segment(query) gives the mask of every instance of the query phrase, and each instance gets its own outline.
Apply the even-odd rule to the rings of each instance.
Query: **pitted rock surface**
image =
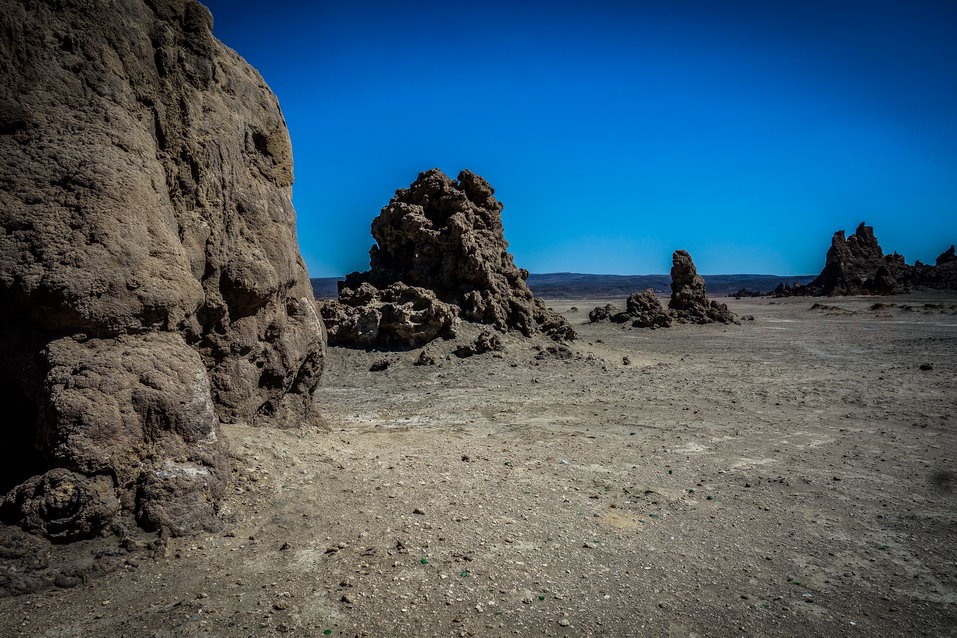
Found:
[[[626,301],[626,311],[621,311],[615,306],[611,304],[594,308],[589,314],[589,319],[592,323],[606,321],[617,323],[629,323],[632,327],[649,328],[670,327],[673,321],[668,313],[662,306],[656,294],[650,288],[643,291],[631,294]]]
[[[357,308],[351,301],[362,284],[380,290],[398,284],[432,291],[438,302],[457,307],[460,319],[489,325],[502,332],[514,330],[528,336],[541,332],[557,340],[572,340],[576,336],[567,321],[534,298],[526,283],[528,272],[516,267],[504,236],[501,215],[503,205],[495,199],[493,189],[484,179],[468,170],[462,171],[454,181],[436,168],[420,174],[408,189],[399,189],[372,224],[372,233],[376,243],[370,251],[370,271],[349,274],[340,286],[340,303]],[[322,311],[332,334],[338,334],[340,320],[347,326],[340,332],[350,340],[358,332],[350,327],[364,311],[334,310],[327,303]],[[419,345],[442,334],[426,330],[408,345]],[[393,332],[387,321],[385,336]],[[368,309],[377,311],[373,301]]]
[[[837,231],[832,238],[832,244],[827,253],[824,268],[817,278],[805,286],[796,285],[790,286],[780,285],[771,294],[776,297],[799,296],[888,295],[902,294],[917,288],[957,289],[957,257],[953,246],[937,257],[935,265],[924,264],[919,261],[909,266],[902,255],[896,253],[885,256],[876,238],[873,229],[862,222],[853,234],[846,238],[843,230]]]
[[[96,535],[124,517],[177,534],[218,528],[217,503],[227,476],[226,446],[218,432],[219,421],[288,426],[320,421],[312,398],[322,370],[324,335],[296,240],[290,141],[277,100],[254,69],[212,36],[209,10],[193,0],[78,0],[67,3],[4,2],[0,17],[0,343],[0,397],[6,409],[0,467],[3,520],[59,542]]]
[[[339,301],[324,301],[319,304],[320,313],[328,327],[328,340],[331,345],[349,345],[372,346],[379,344],[392,344],[414,346],[426,343],[440,337],[454,338],[457,320],[458,308],[438,300],[432,291],[399,283],[392,284],[380,290],[367,283],[363,283],[355,289],[343,289]]]
[[[705,281],[697,272],[690,254],[683,250],[676,250],[672,257],[671,282],[672,293],[669,305],[670,314],[674,320],[683,323],[692,323],[701,324],[717,322],[724,323],[738,323],[734,314],[723,304],[707,297]]]

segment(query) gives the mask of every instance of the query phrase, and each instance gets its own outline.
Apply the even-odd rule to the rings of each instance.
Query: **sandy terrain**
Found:
[[[955,405],[957,401],[957,309],[919,307],[922,303],[957,304],[957,298],[909,296],[878,301],[916,306],[868,309],[878,299],[729,300],[732,310],[757,317],[739,326],[686,326],[654,331],[582,323],[597,300],[555,301],[580,333],[577,359],[543,358],[524,339],[508,336],[504,353],[445,358],[453,344],[431,344],[440,365],[412,366],[419,351],[384,354],[332,348],[321,401],[334,432],[229,427],[235,480],[224,509],[230,527],[221,535],[172,540],[155,558],[136,551],[121,570],[79,586],[0,600],[0,636],[260,636],[282,631],[304,636],[866,636],[957,635],[957,523]],[[393,362],[384,372],[368,371],[382,357]],[[835,308],[809,309],[816,300]]]

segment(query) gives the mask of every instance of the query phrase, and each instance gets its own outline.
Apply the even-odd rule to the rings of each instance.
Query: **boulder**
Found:
[[[669,304],[670,314],[675,320],[684,323],[695,323],[702,324],[715,322],[726,323],[738,323],[736,316],[723,304],[707,298],[705,279],[698,275],[690,254],[683,250],[676,250],[672,257],[671,282],[672,294]]]
[[[458,308],[438,300],[433,292],[424,288],[408,286],[399,281],[380,290],[367,283],[363,283],[355,289],[343,289],[338,301],[319,301],[319,310],[328,328],[328,342],[332,345],[356,345],[360,346],[391,345],[419,346],[440,337],[453,339],[457,322]]]
[[[360,315],[365,316],[360,308],[377,309],[376,302],[357,305],[349,301],[358,294],[372,298],[374,293],[356,293],[364,284],[371,290],[382,290],[397,284],[432,291],[437,302],[456,307],[459,317],[468,321],[485,324],[502,332],[513,330],[528,336],[541,332],[556,340],[573,340],[576,335],[566,320],[534,298],[526,283],[528,272],[516,267],[504,236],[501,215],[503,205],[494,198],[494,191],[484,179],[468,170],[462,171],[454,181],[436,168],[420,174],[408,189],[400,189],[372,223],[372,234],[376,242],[370,251],[370,271],[350,273],[340,285],[339,301],[324,306],[323,314],[331,333],[339,333],[339,321],[352,322],[350,311],[335,310],[335,303],[349,305]],[[437,331],[424,333],[408,345],[418,345],[443,334]],[[338,343],[353,343],[353,330],[347,327]],[[378,337],[363,337],[366,343],[376,342]],[[444,309],[435,311],[435,315],[445,315]]]
[[[276,99],[253,68],[212,36],[209,10],[193,0],[76,0],[72,2],[4,2],[0,19],[0,389],[5,410],[0,468],[3,520],[58,542],[95,536],[120,517],[133,518],[145,527],[181,534],[218,528],[216,509],[228,474],[226,449],[219,422],[288,426],[320,422],[312,396],[322,371],[324,335],[296,240],[290,140]]]
[[[596,323],[606,321],[612,321],[614,317],[615,317],[621,313],[620,309],[612,304],[605,304],[607,305],[597,307],[589,312],[589,321],[592,323]]]
[[[499,352],[504,350],[504,346],[500,338],[488,330],[483,330],[472,343],[459,346],[453,352],[458,358],[465,358],[488,352]]]
[[[669,327],[672,322],[671,318],[662,306],[656,294],[650,288],[631,295],[626,300],[626,313],[632,321],[632,326],[637,327],[650,328]]]

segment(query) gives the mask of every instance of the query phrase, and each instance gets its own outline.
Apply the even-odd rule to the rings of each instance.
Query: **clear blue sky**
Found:
[[[957,0],[733,0],[432,2],[296,1],[249,2],[213,0],[216,35],[256,66],[278,96],[291,131],[295,160],[294,198],[301,248],[312,276],[330,276],[367,268],[371,221],[397,188],[407,186],[419,172],[437,166],[453,177],[464,167],[487,177],[504,205],[505,231],[518,264],[534,272],[564,271],[629,274],[667,272],[674,248],[690,250],[702,272],[799,274],[819,272],[833,230],[854,228],[862,219],[873,225],[885,250],[928,262],[957,239]]]

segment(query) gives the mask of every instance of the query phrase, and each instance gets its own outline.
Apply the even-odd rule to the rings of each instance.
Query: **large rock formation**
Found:
[[[349,274],[340,285],[340,302],[325,302],[320,306],[333,343],[368,344],[367,338],[356,339],[351,312],[338,308],[344,303],[364,317],[378,317],[378,324],[367,329],[366,334],[377,333],[394,342],[396,333],[411,334],[406,344],[414,347],[444,333],[413,319],[412,329],[396,330],[378,299],[382,294],[372,293],[364,309],[353,303],[359,287],[365,285],[374,291],[400,284],[432,291],[439,302],[456,307],[461,319],[489,325],[500,331],[516,330],[527,336],[540,331],[558,340],[575,338],[574,332],[565,320],[534,298],[526,283],[528,272],[515,267],[504,236],[501,215],[503,205],[494,198],[492,188],[484,179],[468,170],[462,171],[454,181],[436,168],[420,174],[408,189],[399,189],[372,224],[372,233],[376,243],[370,251],[370,271]],[[426,319],[431,322],[434,316],[448,316],[441,306]]]
[[[193,0],[22,2],[4,0],[0,12],[0,377],[0,400],[5,410],[0,451],[0,517],[57,542],[89,537],[132,516],[143,527],[180,534],[217,527],[216,504],[227,477],[226,447],[218,428],[220,421],[293,425],[318,419],[312,397],[322,370],[323,332],[296,242],[290,142],[277,100],[254,69],[212,36],[210,12]]]
[[[707,298],[705,281],[697,272],[689,253],[683,250],[676,250],[672,257],[671,282],[672,293],[669,305],[670,313],[675,320],[685,323],[738,323],[736,318],[726,305]]]
[[[903,256],[897,253],[885,255],[876,238],[873,229],[862,222],[851,236],[845,238],[844,230],[837,231],[832,238],[832,244],[827,253],[824,268],[818,277],[804,287],[797,284],[790,286],[780,285],[771,294],[776,297],[797,296],[886,295],[905,293],[916,287],[947,289],[957,289],[957,259],[953,246],[938,257],[936,265],[932,266],[916,262],[913,266],[906,264]]]
[[[895,294],[906,292],[909,287],[908,268],[900,254],[884,255],[871,227],[861,223],[853,235],[846,238],[844,231],[837,231],[832,238],[832,244],[826,255],[825,267],[817,278],[805,287],[801,293],[805,295],[840,295]]]

